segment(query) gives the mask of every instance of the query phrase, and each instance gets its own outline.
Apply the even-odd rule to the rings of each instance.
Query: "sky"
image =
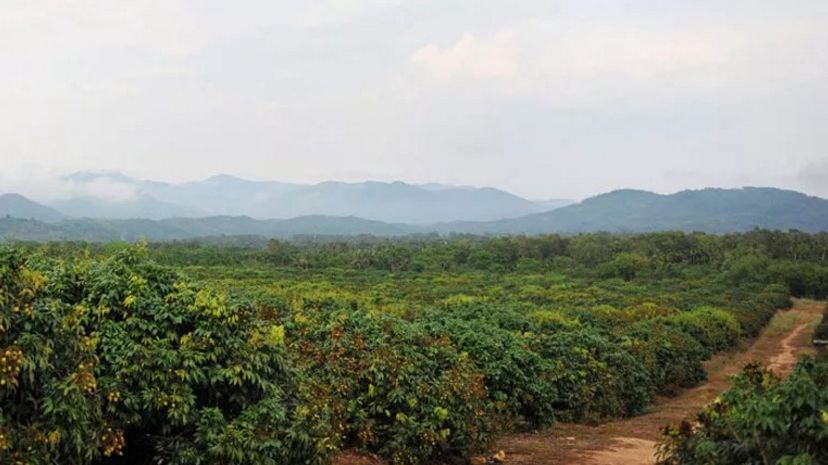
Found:
[[[699,187],[777,186],[828,197],[828,2],[822,0],[604,0],[330,0],[308,1],[118,0],[2,0],[0,12],[0,190],[49,191],[50,180],[79,169],[120,171],[136,177],[182,183],[224,173],[253,179],[298,182],[382,180],[494,186],[531,198],[582,198],[621,187],[666,192]]]

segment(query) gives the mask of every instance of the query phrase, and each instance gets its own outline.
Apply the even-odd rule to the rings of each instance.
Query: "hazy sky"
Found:
[[[181,182],[224,172],[250,178],[304,182],[377,179],[497,186],[528,197],[580,197],[624,186],[667,192],[699,186],[776,185],[828,197],[828,0],[677,0],[663,1],[445,0],[209,1],[201,0],[75,1],[1,0],[0,9],[0,187],[24,189],[59,173],[77,170],[119,170],[135,176]]]

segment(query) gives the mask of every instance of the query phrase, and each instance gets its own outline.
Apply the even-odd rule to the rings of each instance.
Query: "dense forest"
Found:
[[[676,232],[642,234],[515,237],[435,236],[267,239],[251,237],[144,243],[18,243],[0,247],[0,464],[325,464],[345,448],[373,452],[392,464],[420,464],[477,453],[506,432],[553,427],[556,421],[593,422],[643,413],[658,395],[670,396],[707,378],[702,362],[758,334],[775,313],[790,306],[792,298],[825,299],[828,295],[828,234],[759,230],[723,236]],[[826,461],[826,366],[809,358],[784,382],[757,366],[749,367],[729,392],[700,416],[699,424],[684,424],[667,431],[662,449],[664,464],[749,463],[816,464]]]

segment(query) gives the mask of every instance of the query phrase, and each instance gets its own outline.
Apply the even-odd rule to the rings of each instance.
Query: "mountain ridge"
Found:
[[[811,232],[828,231],[828,200],[794,191],[776,188],[749,186],[735,189],[713,188],[685,190],[670,194],[660,194],[636,189],[620,189],[589,198],[581,202],[548,212],[528,215],[519,218],[489,222],[455,222],[439,226],[438,231],[496,234],[538,234],[546,232],[573,233],[601,231],[621,233],[630,233],[668,230],[699,231],[715,233],[738,232],[756,228],[777,229],[798,229]]]
[[[372,220],[349,215],[300,215],[287,219],[258,219],[242,215],[217,215],[193,218],[179,217],[156,220],[146,219],[75,219],[63,217],[59,221],[48,222],[26,217],[0,219],[0,238],[15,240],[134,240],[138,239],[165,240],[215,236],[252,235],[283,238],[298,235],[361,235],[393,236],[428,233],[497,235],[572,234],[603,231],[615,233],[638,233],[671,230],[708,232],[718,234],[763,229],[800,230],[806,232],[828,231],[828,200],[790,190],[762,187],[746,187],[737,189],[711,188],[681,191],[671,194],[659,194],[641,190],[623,189],[594,196],[576,204],[545,212],[492,221],[465,222],[461,221],[436,223],[424,225]],[[21,196],[6,196],[0,198],[26,199]]]
[[[73,173],[64,177],[77,191],[84,191],[84,187],[110,188],[119,187],[121,191],[133,191],[135,196],[147,199],[143,203],[164,204],[164,208],[158,208],[158,212],[174,212],[178,216],[244,215],[259,219],[283,219],[316,214],[336,216],[355,216],[377,221],[425,224],[454,220],[483,221],[520,216],[560,207],[573,202],[564,200],[554,202],[529,200],[499,189],[487,187],[453,186],[433,183],[419,185],[396,181],[391,182],[375,181],[354,182],[326,181],[313,184],[300,184],[275,181],[253,181],[226,174],[215,175],[203,180],[176,184],[137,179],[115,172],[90,172]],[[147,215],[147,207],[134,199],[116,200],[107,197],[91,199],[81,196],[52,203],[52,207],[68,209],[67,202],[71,207],[71,216],[80,217],[130,218]],[[164,214],[155,214],[154,219],[164,219]]]
[[[55,222],[64,219],[64,215],[59,211],[33,201],[17,193],[7,193],[5,194],[0,194],[0,217],[6,216],[20,218],[31,218],[46,222]]]

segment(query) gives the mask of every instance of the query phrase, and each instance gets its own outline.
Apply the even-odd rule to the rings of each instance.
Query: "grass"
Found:
[[[780,333],[792,330],[799,320],[799,314],[791,311],[778,312],[768,325],[768,332]]]

